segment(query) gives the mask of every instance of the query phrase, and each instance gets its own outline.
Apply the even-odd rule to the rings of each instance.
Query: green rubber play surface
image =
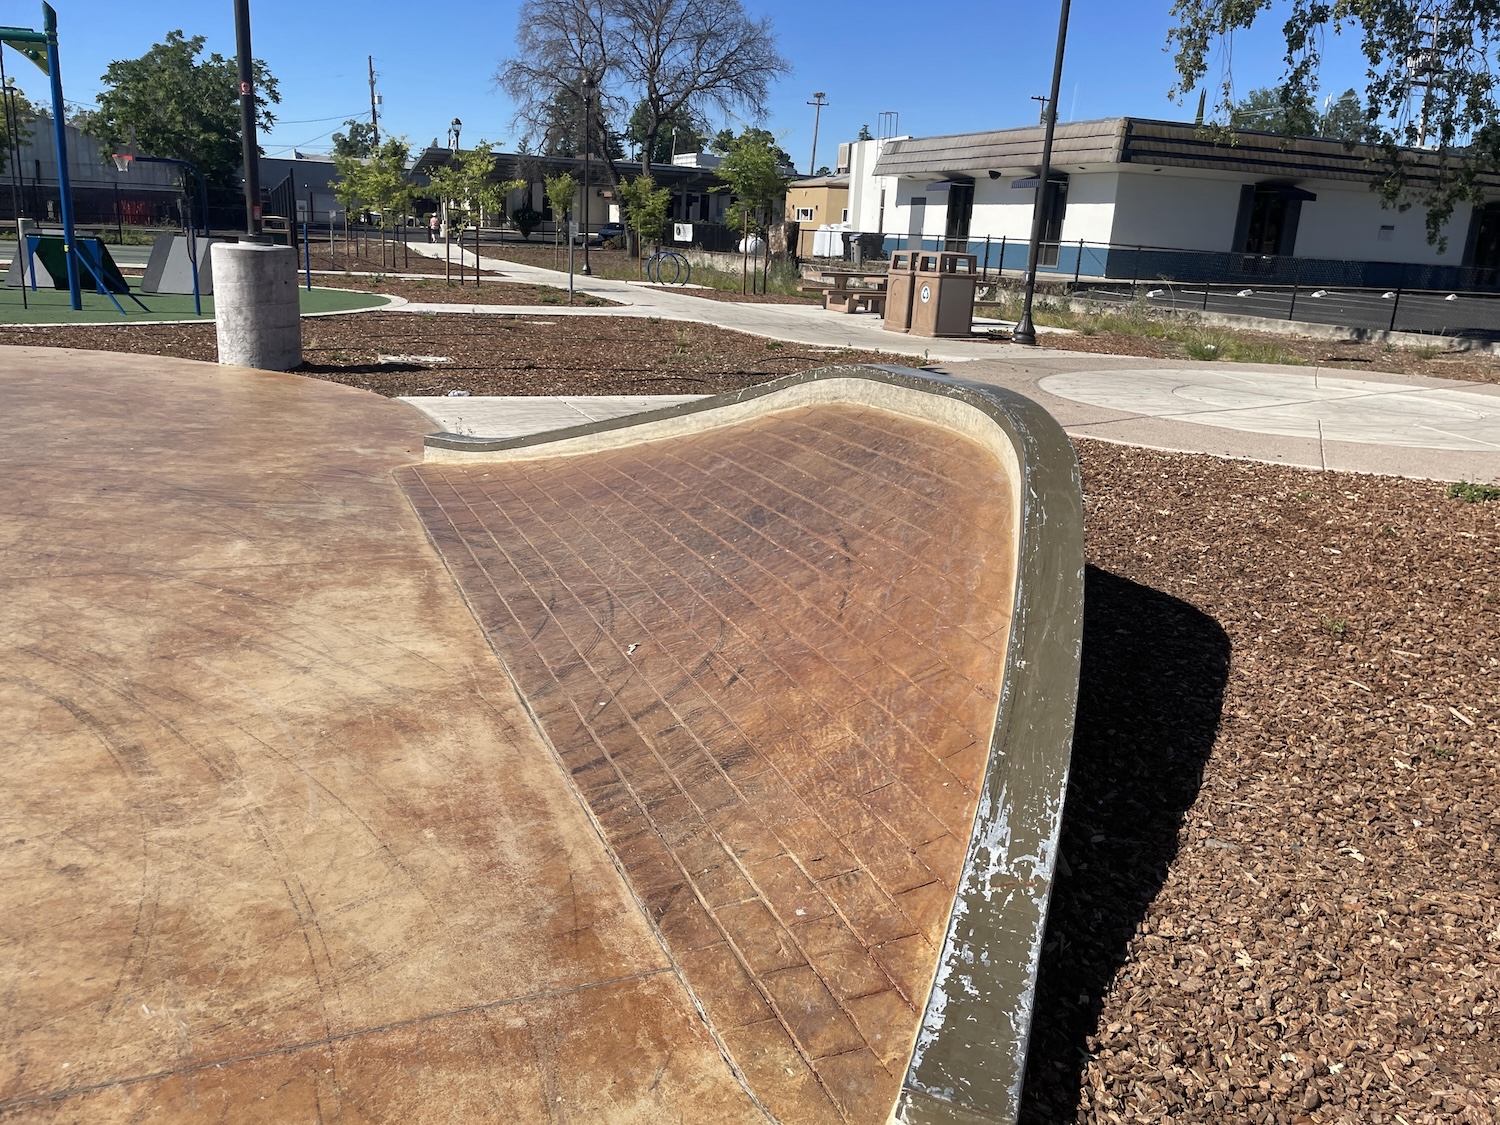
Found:
[[[0,286],[0,324],[75,323],[138,323],[167,320],[195,320],[192,294],[136,294],[150,312],[144,311],[123,294],[117,298],[126,311],[123,317],[108,297],[85,287],[82,311],[72,311],[67,290],[42,289],[25,292],[28,307],[23,307],[21,290]],[[376,295],[341,289],[299,288],[301,308],[303,314],[348,311],[386,305],[385,299]],[[211,321],[215,315],[212,295],[202,297],[202,320]]]

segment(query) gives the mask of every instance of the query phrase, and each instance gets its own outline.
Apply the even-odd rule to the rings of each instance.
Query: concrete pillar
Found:
[[[302,362],[296,253],[291,247],[246,242],[215,243],[212,257],[216,328],[220,363],[277,371],[289,370]]]

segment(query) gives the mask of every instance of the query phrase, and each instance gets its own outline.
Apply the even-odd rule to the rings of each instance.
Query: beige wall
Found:
[[[789,221],[797,221],[797,209],[802,208],[813,208],[812,220],[800,220],[805,228],[826,224],[836,224],[843,221],[842,213],[849,205],[849,189],[845,186],[822,186],[801,188],[794,185],[787,188],[785,218]]]

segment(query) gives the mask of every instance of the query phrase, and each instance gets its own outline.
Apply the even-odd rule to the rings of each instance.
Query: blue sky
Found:
[[[897,111],[901,132],[919,135],[1016,126],[1036,121],[1038,105],[1028,99],[1048,90],[1058,5],[1002,0],[745,0],[747,11],[770,17],[793,73],[778,83],[767,106],[767,122],[802,169],[811,155],[813,112],[805,103],[820,89],[831,103],[822,111],[818,163],[831,163],[837,142],[854,138],[863,123],[875,131],[880,111]],[[251,0],[254,47],[281,82],[280,122],[261,142],[269,155],[325,150],[346,116],[369,114],[366,55],[374,55],[383,106],[382,126],[420,145],[442,136],[454,115],[464,120],[463,138],[514,144],[513,107],[491,82],[498,61],[512,49],[518,5],[514,0],[447,0],[421,5],[374,0]],[[1060,106],[1061,120],[1128,115],[1191,119],[1196,103],[1174,106],[1165,96],[1174,79],[1166,44],[1170,0],[1074,0]],[[206,36],[208,49],[234,54],[232,0],[52,0],[59,14],[64,88],[70,102],[91,103],[110,60],[138,56],[173,29]],[[1274,10],[1257,30],[1234,44],[1234,79],[1239,92],[1277,80],[1282,52]],[[1335,40],[1326,86],[1336,92],[1360,82],[1362,67],[1350,44]],[[46,97],[45,78],[9,49],[5,66],[33,98]],[[40,21],[40,3],[0,0],[0,23],[36,27]]]

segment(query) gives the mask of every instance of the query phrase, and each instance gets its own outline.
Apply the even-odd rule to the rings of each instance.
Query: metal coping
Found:
[[[1038,404],[1011,391],[902,367],[848,366],[819,369],[726,394],[626,417],[509,439],[486,439],[446,433],[426,437],[427,451],[446,461],[542,457],[560,443],[587,454],[603,436],[611,447],[634,443],[628,431],[681,419],[691,433],[693,417],[809,385],[839,379],[868,381],[876,404],[882,384],[896,393],[919,391],[974,410],[988,419],[1015,454],[1019,500],[1015,600],[989,760],[979,796],[975,822],[934,980],[892,1120],[910,1125],[1009,1125],[1018,1114],[1036,984],[1066,791],[1077,693],[1083,618],[1083,512],[1079,469],[1071,443],[1057,422]]]

